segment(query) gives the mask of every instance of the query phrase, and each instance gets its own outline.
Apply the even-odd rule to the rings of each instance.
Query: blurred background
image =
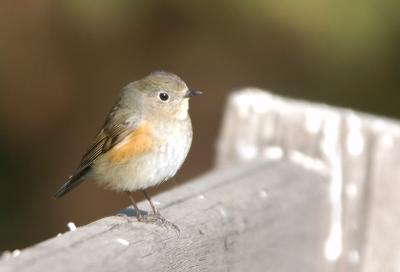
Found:
[[[114,213],[130,203],[126,196],[103,190],[89,181],[60,200],[51,199],[53,194],[74,169],[115,101],[121,87],[159,68],[179,74],[191,88],[204,91],[206,95],[192,100],[191,111],[195,134],[192,150],[181,171],[172,181],[150,191],[155,193],[180,183],[204,172],[213,166],[215,143],[227,94],[235,88],[252,85],[268,89],[280,94],[333,104],[396,118],[400,117],[399,97],[400,77],[400,29],[399,2],[374,0],[354,1],[238,1],[139,1],[117,0],[112,1],[43,0],[39,1],[1,1],[0,10],[0,250],[22,248],[65,231],[67,222],[74,221],[78,226]]]

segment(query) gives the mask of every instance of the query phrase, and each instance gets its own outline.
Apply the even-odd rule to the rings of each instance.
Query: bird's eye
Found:
[[[166,101],[170,98],[169,97],[168,93],[164,92],[160,92],[159,95],[160,100],[165,101]]]

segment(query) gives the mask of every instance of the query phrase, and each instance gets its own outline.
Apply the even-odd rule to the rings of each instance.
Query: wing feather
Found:
[[[87,151],[82,158],[80,163],[73,175],[68,179],[60,189],[56,192],[55,197],[58,198],[62,196],[77,186],[83,181],[90,172],[90,168],[94,161],[100,156],[108,151],[113,147],[122,141],[122,140],[136,129],[136,122],[132,122],[131,120],[124,120],[124,121],[111,126],[111,119],[109,118],[106,122],[101,131],[97,135],[93,143]]]

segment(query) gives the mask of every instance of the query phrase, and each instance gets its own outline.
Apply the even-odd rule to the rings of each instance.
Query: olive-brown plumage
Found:
[[[98,184],[116,191],[124,191],[129,193],[138,190],[143,190],[145,196],[150,202],[155,214],[159,214],[144,189],[167,180],[176,174],[186,157],[191,145],[192,137],[192,124],[188,113],[189,105],[189,98],[202,93],[195,91],[190,91],[184,82],[177,76],[171,73],[161,71],[157,71],[140,80],[131,83],[124,87],[117,102],[108,115],[106,121],[82,159],[75,172],[61,188],[56,192],[55,197],[59,198],[90,177],[94,179]],[[137,205],[130,194],[133,206],[137,209]],[[138,219],[141,219],[139,211],[137,210]]]

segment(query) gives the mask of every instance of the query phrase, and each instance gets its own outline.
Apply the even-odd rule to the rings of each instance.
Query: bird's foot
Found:
[[[167,220],[162,216],[158,213],[154,213],[156,214],[147,215],[140,217],[140,220],[138,217],[138,221],[140,222],[154,224],[158,226],[175,229],[174,230],[178,235],[179,237],[180,231],[180,230],[178,226],[171,222]]]

